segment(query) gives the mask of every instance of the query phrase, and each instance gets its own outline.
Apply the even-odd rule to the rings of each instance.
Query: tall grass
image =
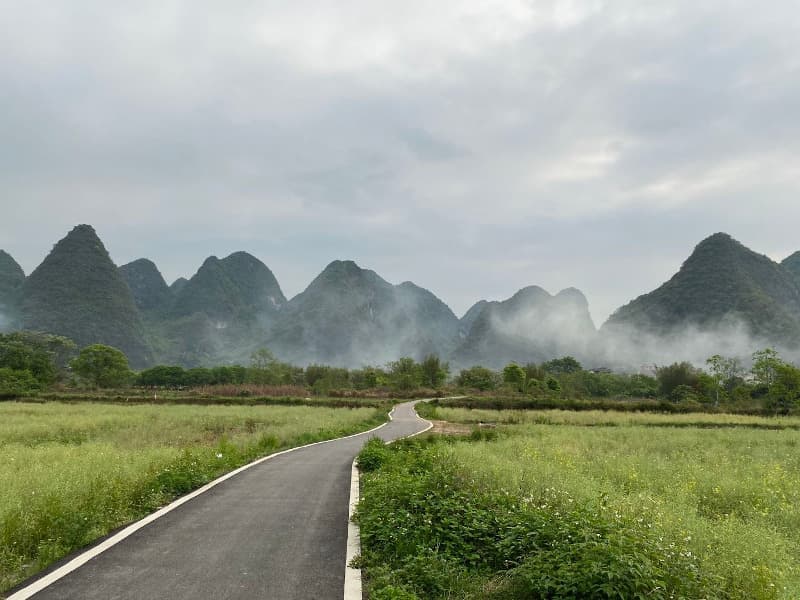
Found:
[[[366,505],[360,508],[367,572],[372,574],[376,598],[452,598],[619,597],[699,597],[729,599],[800,598],[800,433],[795,420],[716,415],[672,415],[551,412],[500,413],[438,408],[438,416],[453,420],[517,423],[475,433],[472,440],[434,441],[430,448],[399,447],[385,452],[408,455],[384,473],[379,468],[364,477]]]
[[[660,427],[689,427],[706,428],[729,427],[746,427],[760,429],[800,429],[800,416],[779,416],[767,417],[737,414],[723,414],[691,413],[665,414],[642,412],[625,412],[594,410],[590,411],[550,410],[505,410],[454,408],[423,404],[417,407],[419,414],[428,418],[468,424],[488,423],[507,424],[535,424],[597,426],[627,426],[636,425]]]
[[[368,428],[385,420],[385,413],[371,408],[346,409],[266,406],[223,406],[62,404],[0,403],[0,590],[6,589],[65,554],[88,543],[116,527],[147,514],[175,497],[257,457],[285,447],[336,437]]]

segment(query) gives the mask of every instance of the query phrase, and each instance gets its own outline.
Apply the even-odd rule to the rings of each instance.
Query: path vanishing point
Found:
[[[376,435],[389,442],[428,429],[429,423],[417,417],[411,402],[398,405],[392,413],[393,420],[377,430],[288,451],[247,468],[151,521],[117,543],[93,556],[104,544],[70,557],[57,568],[26,582],[10,593],[9,600],[32,598],[39,600],[196,600],[200,599],[343,600],[352,463],[367,439]],[[73,571],[68,567],[92,557]]]

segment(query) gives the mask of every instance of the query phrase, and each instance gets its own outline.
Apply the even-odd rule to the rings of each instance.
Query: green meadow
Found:
[[[391,598],[694,598],[800,598],[800,433],[797,419],[718,415],[675,415],[550,411],[487,411],[437,408],[435,418],[470,424],[493,423],[495,428],[477,428],[469,438],[429,438],[384,449],[370,443],[362,455],[366,461],[363,500],[359,508],[366,571],[372,599]]]
[[[373,408],[334,408],[299,406],[252,406],[122,405],[91,403],[8,403],[0,403],[0,591],[7,589],[57,559],[124,524],[148,514],[175,498],[253,459],[281,449],[361,431],[384,422],[387,412]]]

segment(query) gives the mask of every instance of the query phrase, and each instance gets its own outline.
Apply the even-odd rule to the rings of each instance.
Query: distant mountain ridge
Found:
[[[699,243],[677,273],[658,289],[639,297],[617,310],[598,332],[590,316],[588,303],[582,292],[570,287],[554,295],[537,286],[524,287],[505,301],[478,301],[459,319],[435,294],[408,281],[395,285],[350,260],[333,260],[303,291],[287,301],[274,274],[261,260],[243,251],[222,258],[209,256],[190,279],[180,278],[168,286],[154,262],[142,258],[117,268],[91,226],[79,225],[60,241],[28,278],[10,255],[0,250],[0,329],[21,326],[72,337],[79,345],[106,343],[124,350],[135,367],[156,363],[189,366],[247,363],[253,350],[267,346],[279,359],[302,365],[316,362],[351,367],[385,363],[407,355],[419,359],[432,352],[458,368],[479,364],[498,368],[509,362],[540,362],[568,354],[592,365],[613,364],[621,368],[685,357],[688,348],[702,338],[707,346],[697,347],[700,361],[712,353],[728,351],[746,356],[754,344],[800,349],[800,251],[778,263],[750,250],[726,234],[716,234]],[[669,340],[670,350],[655,357],[644,350],[666,346]]]

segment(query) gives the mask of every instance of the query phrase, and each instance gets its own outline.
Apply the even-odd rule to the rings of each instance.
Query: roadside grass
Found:
[[[93,403],[73,404],[51,403],[0,403],[0,594],[45,566],[118,527],[139,518],[228,471],[277,450],[362,431],[386,421],[386,411],[373,408],[342,409],[301,406],[231,406],[141,405],[125,406]]]
[[[472,440],[437,438],[404,442],[386,449],[373,444],[365,448],[368,468],[363,476],[362,500],[357,513],[361,529],[364,565],[371,600],[435,598],[685,598],[751,599],[800,597],[800,432],[794,429],[761,429],[788,423],[721,415],[692,415],[703,429],[669,415],[635,415],[581,414],[514,415],[438,410],[439,418],[522,423],[475,431]]]
[[[594,410],[588,411],[554,410],[506,410],[455,408],[438,406],[427,403],[416,407],[421,417],[466,424],[490,423],[501,424],[533,424],[556,425],[597,426],[630,426],[635,425],[659,427],[690,427],[705,428],[728,427],[744,427],[760,429],[800,429],[800,416],[777,416],[767,417],[737,414],[713,413],[683,413],[667,414],[647,412],[625,412]]]
[[[46,402],[119,404],[190,405],[279,406],[314,406],[338,408],[350,408],[369,407],[390,409],[395,401],[389,398],[352,396],[344,397],[295,395],[266,395],[234,393],[224,395],[218,392],[208,393],[195,390],[183,391],[170,390],[114,389],[110,390],[80,391],[59,391],[41,392],[31,396],[17,399],[21,402]]]

